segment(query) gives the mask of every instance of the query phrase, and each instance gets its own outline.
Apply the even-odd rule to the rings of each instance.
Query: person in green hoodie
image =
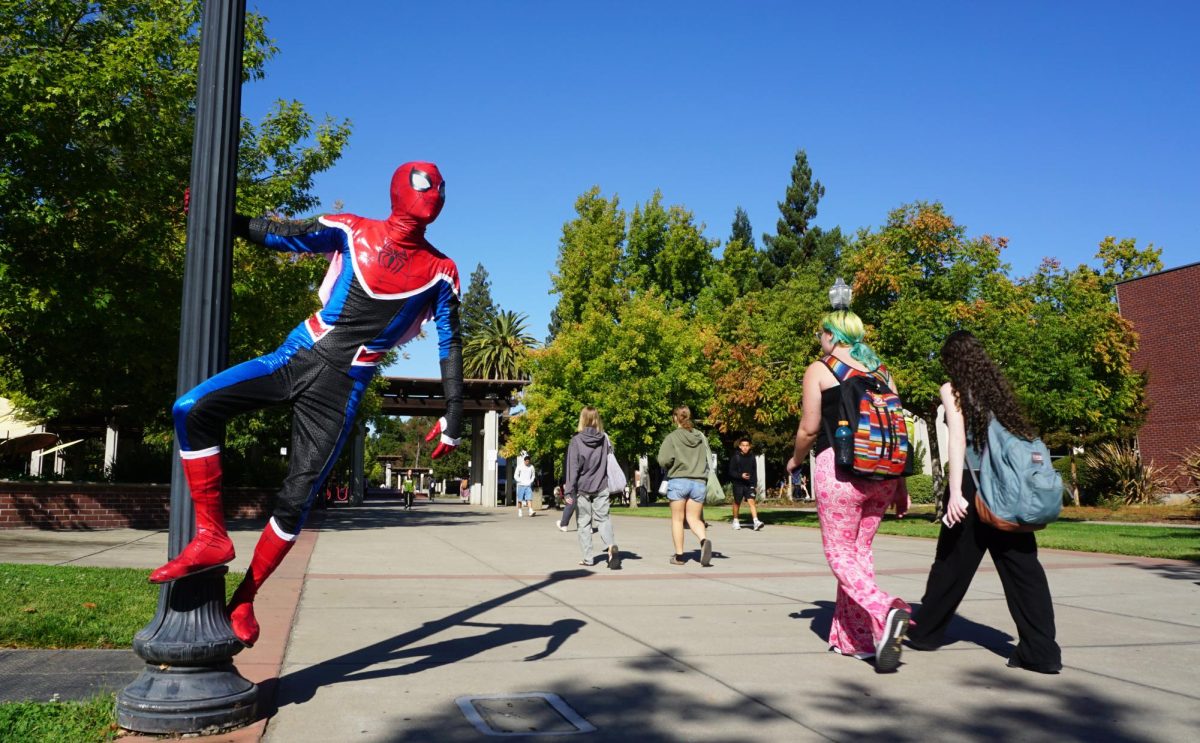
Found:
[[[670,560],[671,565],[683,565],[686,561],[683,556],[685,516],[688,525],[701,543],[701,566],[710,567],[713,546],[707,536],[702,514],[710,465],[710,451],[706,437],[695,429],[688,406],[674,408],[672,415],[677,428],[667,436],[660,447],[657,459],[669,478],[667,496],[671,509],[674,552]]]

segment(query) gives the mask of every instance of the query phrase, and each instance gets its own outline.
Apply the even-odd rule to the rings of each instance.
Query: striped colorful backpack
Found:
[[[858,370],[831,356],[827,356],[822,360],[840,382],[842,418],[848,421],[854,433],[854,453],[852,465],[839,467],[846,474],[862,478],[881,479],[907,476],[913,474],[913,462],[903,402],[889,387],[887,370],[882,365],[870,373]]]

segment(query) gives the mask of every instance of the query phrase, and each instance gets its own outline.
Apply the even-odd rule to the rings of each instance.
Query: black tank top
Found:
[[[813,449],[813,454],[817,455],[832,446],[834,433],[843,414],[842,409],[842,397],[840,383],[822,391],[821,400],[821,423]],[[838,367],[850,369],[847,376],[860,376],[876,375],[885,380],[891,379],[885,366],[881,364],[874,372],[867,372],[856,369],[835,358],[826,356],[822,360],[828,367],[830,358]],[[853,429],[856,421],[848,421]],[[837,373],[830,369],[836,377]]]

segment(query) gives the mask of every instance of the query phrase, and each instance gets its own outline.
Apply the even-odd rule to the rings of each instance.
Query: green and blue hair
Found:
[[[849,310],[835,310],[827,314],[821,319],[820,327],[831,334],[837,345],[849,346],[851,357],[863,363],[870,372],[881,366],[882,362],[878,355],[863,341],[865,334],[865,328],[860,316]]]

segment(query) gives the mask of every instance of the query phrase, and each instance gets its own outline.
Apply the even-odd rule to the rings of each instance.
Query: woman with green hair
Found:
[[[831,651],[862,659],[874,658],[877,672],[891,672],[898,667],[902,641],[908,627],[911,609],[906,602],[883,591],[876,583],[871,544],[884,513],[893,503],[901,516],[908,508],[908,493],[903,479],[870,479],[847,474],[835,468],[834,433],[843,415],[840,382],[853,376],[875,376],[895,392],[894,381],[876,353],[864,342],[865,330],[862,320],[849,309],[838,309],[823,316],[816,335],[823,357],[809,366],[803,379],[802,416],[796,436],[793,457],[786,463],[789,474],[799,467],[812,450],[816,453],[812,476],[825,555],[838,583],[837,599],[829,637]]]

